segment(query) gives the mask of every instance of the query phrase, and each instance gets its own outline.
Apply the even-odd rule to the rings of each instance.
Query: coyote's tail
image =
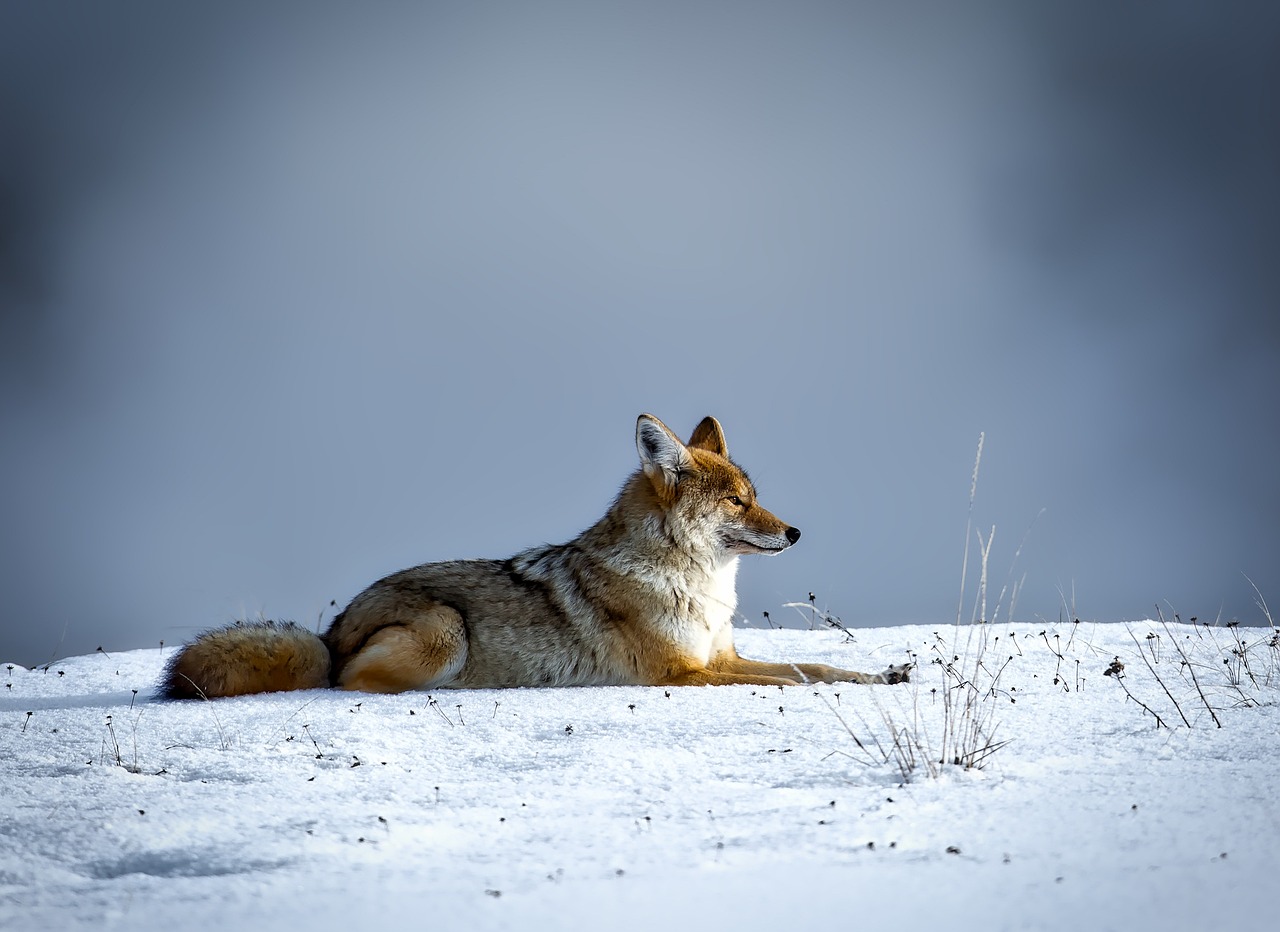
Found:
[[[159,696],[171,699],[205,699],[268,692],[330,687],[330,656],[327,646],[317,635],[291,622],[260,621],[250,623],[240,622],[204,633],[180,650],[167,664],[160,683]]]

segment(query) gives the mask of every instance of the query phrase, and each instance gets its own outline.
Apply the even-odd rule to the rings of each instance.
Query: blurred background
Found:
[[[571,537],[598,518],[635,462],[634,417],[649,410],[685,436],[705,413],[717,415],[769,508],[805,532],[798,547],[776,559],[746,558],[738,579],[744,620],[800,618],[781,604],[814,599],[853,626],[956,620],[977,438],[986,433],[972,521],[990,543],[988,617],[1120,621],[1165,613],[1261,622],[1250,579],[1280,609],[1278,362],[1280,338],[1280,6],[1259,3],[1007,2],[279,3],[56,2],[0,4],[0,489],[3,496],[0,659],[32,666],[64,655],[178,643],[205,627],[259,614],[315,623],[379,576],[422,561],[494,555]],[[978,539],[972,535],[965,619],[973,614]]]

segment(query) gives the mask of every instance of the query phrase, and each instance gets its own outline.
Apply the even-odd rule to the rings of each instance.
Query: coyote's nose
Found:
[[[794,544],[801,538],[801,531],[795,527],[788,527],[785,533],[785,535],[790,544]]]

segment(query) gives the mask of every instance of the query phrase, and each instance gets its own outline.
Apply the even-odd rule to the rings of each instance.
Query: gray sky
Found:
[[[851,625],[954,620],[975,446],[986,431],[974,524],[994,534],[990,607],[1007,581],[1020,582],[1017,618],[1124,620],[1165,611],[1260,621],[1246,573],[1280,609],[1277,361],[1280,356],[1280,13],[1264,4],[898,3],[274,4],[8,4],[0,10],[0,480],[4,501],[0,658],[30,665],[70,654],[177,643],[205,627],[256,614],[311,622],[382,575],[425,560],[506,555],[531,544],[567,539],[600,516],[634,463],[634,417],[648,410],[685,435],[703,414],[716,414],[769,508],[805,532],[800,545],[780,558],[743,561],[739,608],[752,621],[810,593]]]

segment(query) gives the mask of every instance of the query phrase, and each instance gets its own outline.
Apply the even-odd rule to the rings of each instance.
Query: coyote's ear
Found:
[[[636,433],[637,448],[644,472],[652,479],[661,479],[669,488],[675,485],[681,473],[691,468],[693,464],[692,458],[687,448],[661,421],[651,415],[643,414],[638,418]]]
[[[722,427],[714,417],[707,416],[695,427],[687,446],[699,448],[719,455],[726,458],[728,457],[726,441]]]

